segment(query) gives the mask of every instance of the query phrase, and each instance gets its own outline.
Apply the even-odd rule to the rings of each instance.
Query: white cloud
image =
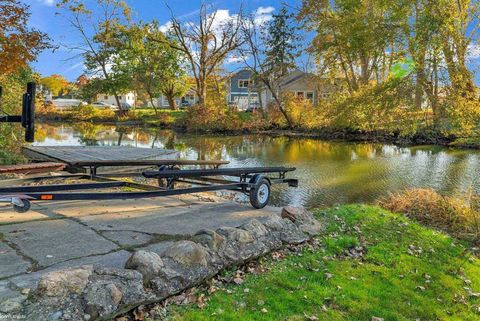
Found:
[[[56,4],[56,0],[36,0],[42,4],[49,6],[54,6]]]
[[[235,64],[244,62],[243,58],[242,57],[234,56],[229,56],[231,57],[227,57],[225,61],[225,64]]]
[[[256,13],[258,15],[271,15],[275,9],[275,8],[271,6],[266,7],[262,7],[257,8]]]
[[[467,53],[467,57],[469,60],[473,60],[480,59],[480,44],[471,44],[468,46]]]
[[[164,33],[165,33],[171,30],[172,24],[172,23],[173,22],[169,21],[159,27],[159,30]]]
[[[275,8],[271,6],[267,6],[269,7],[258,7],[254,14],[254,20],[257,25],[262,25],[267,22],[272,20],[273,19],[272,14],[274,10],[275,12]]]
[[[213,12],[215,13],[210,14],[208,18],[209,20],[213,19],[212,28],[214,32],[220,32],[223,26],[238,19],[238,15],[237,14],[233,14],[231,15],[229,10],[224,9],[220,9]]]

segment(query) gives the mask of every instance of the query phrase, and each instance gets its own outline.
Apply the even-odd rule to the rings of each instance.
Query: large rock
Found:
[[[222,236],[214,231],[206,229],[202,230],[201,230],[194,235],[192,239],[193,241],[202,245],[208,248],[213,251],[218,251],[222,249],[225,245],[226,239]]]
[[[0,302],[0,313],[3,313],[10,314],[19,311],[22,307],[22,305],[28,297],[25,295],[19,295],[19,296],[12,298],[10,298],[2,302]],[[2,320],[2,315],[0,314],[0,320]]]
[[[93,266],[85,266],[77,269],[68,269],[51,272],[46,274],[40,279],[37,290],[40,295],[53,296],[65,296],[71,294],[81,294],[86,287],[93,270]]]
[[[281,248],[282,244],[282,241],[267,229],[264,224],[259,221],[255,219],[251,220],[240,227],[240,228],[245,230],[254,236],[256,242],[260,242],[260,247],[265,247],[265,250],[268,251]],[[263,249],[260,253],[260,254],[264,252]]]
[[[92,318],[96,318],[106,316],[111,314],[115,312],[118,308],[122,300],[123,295],[122,291],[118,288],[116,284],[112,282],[97,282],[88,287],[84,296],[85,306],[85,312]]]
[[[227,227],[222,227],[217,230],[218,234],[225,236],[228,242],[232,242],[247,243],[253,242],[254,240],[253,236],[248,231],[237,228]]]
[[[292,222],[304,232],[311,236],[315,236],[319,234],[323,229],[323,225],[318,221],[314,217],[309,211],[302,207],[294,207],[290,206],[282,209],[282,213],[281,214],[282,218],[288,219]]]
[[[164,255],[168,257],[181,264],[188,265],[200,265],[206,267],[207,265],[208,255],[207,251],[203,247],[198,244],[191,241],[180,241],[175,243],[170,247],[166,251]]]
[[[145,290],[143,282],[143,277],[141,273],[135,270],[128,270],[112,268],[99,268],[94,271],[91,282],[85,292],[87,293],[92,286],[96,284],[107,284],[111,283],[115,285],[118,290],[122,293],[122,303],[128,305],[152,299],[152,295]]]
[[[129,269],[133,269],[139,271],[143,276],[145,284],[147,284],[153,278],[158,275],[161,269],[164,265],[163,261],[157,253],[141,250],[136,252],[130,257],[126,263],[125,268]]]
[[[208,265],[212,262],[212,258],[205,247],[191,241],[180,241],[175,243],[165,251],[163,259],[164,265],[160,271],[159,276],[151,280],[151,286],[158,297],[164,298],[177,293],[185,288],[190,287],[217,273],[221,266],[214,264]]]
[[[252,219],[246,223],[241,226],[240,228],[250,233],[255,239],[259,239],[267,236],[268,232],[268,231],[262,223],[256,219]]]
[[[171,267],[164,267],[161,272],[159,276],[151,280],[150,284],[155,293],[158,298],[163,299],[175,294],[179,292],[186,287],[185,284],[187,284],[187,276],[182,272],[184,271],[179,271]]]
[[[273,234],[276,239],[280,240],[285,243],[292,244],[299,244],[304,242],[308,240],[309,236],[297,227],[291,220],[287,219],[283,219],[278,216],[273,215],[266,220],[264,224],[267,229]]]
[[[250,260],[268,252],[268,242],[265,242],[268,231],[261,223],[256,220],[251,220],[239,228],[223,227],[218,229],[217,233],[224,236],[227,240],[226,245],[218,254],[222,257],[225,262],[224,265],[239,264],[248,260]]]

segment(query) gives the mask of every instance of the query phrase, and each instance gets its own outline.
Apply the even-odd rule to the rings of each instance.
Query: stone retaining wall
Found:
[[[8,314],[0,315],[0,320],[8,320],[8,316],[23,316],[28,321],[65,320],[109,320],[118,315],[141,305],[159,302],[182,291],[205,281],[231,265],[238,265],[261,256],[273,250],[279,249],[286,244],[300,244],[321,232],[322,226],[308,211],[301,208],[283,208],[281,216],[272,216],[263,223],[254,219],[237,228],[225,227],[215,230],[201,230],[188,241],[180,241],[173,244],[161,255],[143,250],[133,253],[127,262],[124,269],[104,268],[96,268],[88,266],[52,272],[44,275],[35,290],[25,296],[23,302],[5,302]]]

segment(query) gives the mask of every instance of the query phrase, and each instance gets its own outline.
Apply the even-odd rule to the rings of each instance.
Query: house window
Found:
[[[108,100],[108,96],[104,96],[104,99],[107,100]]]
[[[314,93],[312,92],[307,92],[306,95],[306,99],[313,103],[314,101]]]
[[[304,99],[308,100],[313,103],[314,101],[314,92],[310,91],[304,92],[306,91],[298,91],[295,93],[298,98]]]
[[[238,81],[238,88],[248,88],[250,84],[250,80],[246,79],[241,79],[239,80]]]
[[[119,100],[123,99],[122,98],[122,96],[118,96]]]
[[[195,98],[193,94],[188,94],[184,96],[185,101],[191,102],[195,102],[194,101]]]

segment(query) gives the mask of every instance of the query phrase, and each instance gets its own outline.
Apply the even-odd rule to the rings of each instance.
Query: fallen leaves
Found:
[[[133,311],[134,320],[137,321],[144,321],[145,319],[145,310],[144,312],[145,307],[143,306],[139,306],[138,308]]]
[[[233,279],[233,282],[238,285],[239,285],[243,284],[244,280],[241,278],[237,277]]]
[[[407,253],[410,255],[417,257],[423,253],[423,249],[419,246],[416,246],[412,244],[411,244],[408,246]]]
[[[311,315],[308,315],[308,314],[304,312],[304,317],[308,320],[312,321],[316,321],[320,320],[315,316]]]

